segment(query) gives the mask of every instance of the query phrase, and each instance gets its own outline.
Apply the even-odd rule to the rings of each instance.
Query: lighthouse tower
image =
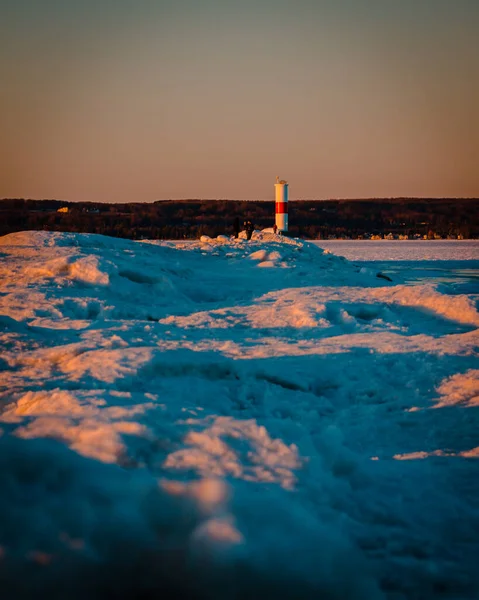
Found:
[[[277,176],[275,186],[275,211],[276,215],[275,222],[279,232],[288,232],[288,184],[286,180],[281,180]]]

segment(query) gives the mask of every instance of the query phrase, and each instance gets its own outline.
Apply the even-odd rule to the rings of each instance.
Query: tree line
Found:
[[[251,220],[257,228],[272,227],[276,211],[273,201],[192,200],[165,200],[152,203],[111,203],[69,202],[56,200],[2,199],[0,203],[0,235],[23,230],[39,230],[93,233],[132,239],[193,239],[203,235],[215,236],[220,234],[233,235],[234,219],[239,216],[240,222]],[[350,238],[354,239],[373,235],[416,236],[479,238],[479,199],[441,199],[395,198],[391,199],[349,200],[294,200],[289,203],[290,235],[307,239]]]

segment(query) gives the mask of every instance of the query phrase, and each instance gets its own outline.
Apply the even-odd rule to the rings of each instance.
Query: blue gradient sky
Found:
[[[167,198],[272,198],[275,175],[289,180],[291,198],[414,196],[479,196],[479,1],[473,0],[59,0],[0,0],[0,197],[25,197],[104,201],[150,201]]]

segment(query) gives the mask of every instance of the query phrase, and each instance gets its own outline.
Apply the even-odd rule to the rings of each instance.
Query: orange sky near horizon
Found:
[[[434,0],[391,2],[375,0],[242,0],[136,0],[72,1],[0,0],[0,74],[1,80],[0,197],[56,198],[74,201],[138,202],[172,198],[272,199],[276,174],[290,181],[290,198],[343,198],[413,196],[432,197],[479,197],[479,3],[472,0]]]

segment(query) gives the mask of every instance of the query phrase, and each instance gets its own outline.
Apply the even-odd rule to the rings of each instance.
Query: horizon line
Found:
[[[45,202],[49,201],[60,202],[71,204],[90,203],[95,204],[152,204],[160,202],[201,202],[205,201],[220,202],[275,202],[274,198],[253,199],[235,198],[167,198],[145,201],[134,201],[136,200],[118,201],[86,200],[72,200],[53,198],[34,198],[12,197],[0,198],[0,202],[20,200],[26,201]],[[410,200],[479,200],[479,196],[372,196],[366,197],[344,197],[312,198],[299,198],[289,199],[289,202],[316,202],[339,201],[349,201]]]

